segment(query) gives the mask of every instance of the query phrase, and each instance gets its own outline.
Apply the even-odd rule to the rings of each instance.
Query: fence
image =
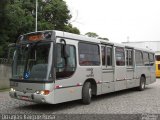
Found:
[[[4,58],[0,58],[0,64],[6,64],[10,65],[12,61],[12,60]]]
[[[11,61],[7,59],[3,58],[0,58],[0,89],[9,88],[9,79],[11,76]]]

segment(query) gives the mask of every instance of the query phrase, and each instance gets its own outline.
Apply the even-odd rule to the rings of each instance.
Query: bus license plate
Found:
[[[24,100],[29,100],[29,97],[27,96],[21,96],[21,99]]]

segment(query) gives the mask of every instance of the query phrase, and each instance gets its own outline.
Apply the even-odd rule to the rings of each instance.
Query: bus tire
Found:
[[[90,82],[86,82],[83,86],[82,91],[82,103],[87,105],[90,104],[92,95],[92,91],[91,84]]]
[[[141,76],[140,80],[140,84],[138,88],[139,91],[143,91],[145,88],[145,86],[146,80],[144,76]]]

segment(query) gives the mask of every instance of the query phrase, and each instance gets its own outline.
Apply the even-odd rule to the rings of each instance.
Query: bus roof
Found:
[[[112,44],[112,45],[121,47],[132,48],[138,50],[150,52],[154,53],[154,51],[146,49],[144,49],[136,47],[131,46],[118,43],[114,43],[106,40],[94,38],[82,35],[79,35],[71,33],[61,31],[53,30],[55,32],[56,36],[61,37],[63,36],[63,38],[67,38],[80,41],[92,42],[100,44]]]
[[[106,40],[95,38],[90,37],[83,35],[79,35],[75,34],[62,31],[54,30],[46,30],[44,31],[36,31],[39,32],[47,32],[52,31],[55,35],[55,36],[63,38],[67,38],[79,41],[83,41],[96,43],[101,44],[110,44],[116,46],[122,47],[131,48],[138,50],[150,52],[154,53],[154,51],[146,49],[144,49],[140,48],[127,45],[118,43],[114,43]],[[29,33],[23,35],[33,34],[31,33],[37,33],[35,32],[31,32]]]

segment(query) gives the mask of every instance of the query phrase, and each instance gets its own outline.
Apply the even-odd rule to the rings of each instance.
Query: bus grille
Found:
[[[160,70],[160,64],[158,64],[158,70]]]

